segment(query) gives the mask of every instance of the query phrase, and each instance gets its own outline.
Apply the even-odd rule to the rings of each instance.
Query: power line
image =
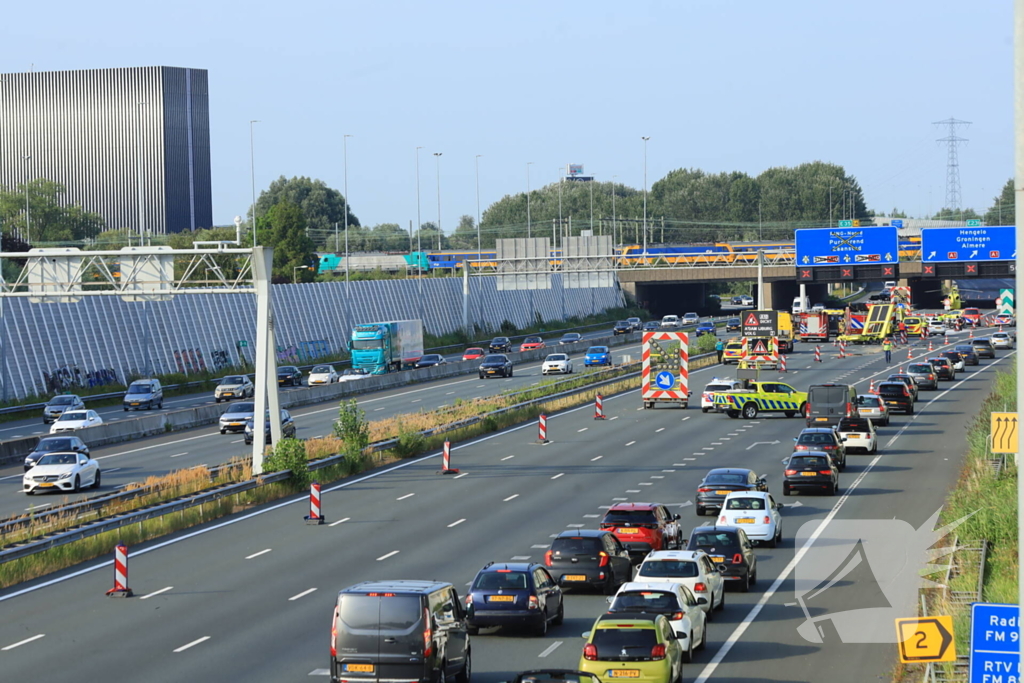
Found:
[[[958,158],[958,145],[969,141],[956,135],[958,126],[968,127],[972,122],[962,121],[951,117],[946,120],[933,122],[933,125],[948,127],[949,135],[935,141],[947,143],[946,201],[945,208],[958,212],[961,208],[961,191]]]

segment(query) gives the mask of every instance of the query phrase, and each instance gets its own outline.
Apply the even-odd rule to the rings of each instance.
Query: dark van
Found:
[[[453,679],[458,683],[468,683],[471,672],[471,654],[466,614],[455,588],[449,583],[433,581],[395,580],[363,582],[339,592],[332,623],[330,676],[333,683],[382,683],[391,681],[437,683]]]
[[[841,384],[824,384],[810,386],[808,390],[806,423],[809,427],[832,426],[837,425],[842,418],[857,416],[856,407],[856,391],[853,386]]]

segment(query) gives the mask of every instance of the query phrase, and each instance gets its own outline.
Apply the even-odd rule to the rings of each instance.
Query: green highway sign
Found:
[[[981,220],[975,219],[973,220],[969,220],[966,222],[966,226],[969,227],[980,227],[981,225]]]
[[[838,227],[853,227],[853,221],[851,220],[840,220],[838,223]]]

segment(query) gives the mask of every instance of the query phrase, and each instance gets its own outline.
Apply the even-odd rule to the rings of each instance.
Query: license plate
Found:
[[[850,433],[852,434],[847,434],[848,439],[861,439],[866,438],[866,435],[856,434]]]
[[[225,392],[222,396],[229,397],[233,396],[233,393],[229,392]]]
[[[567,581],[586,581],[587,578],[586,575],[567,575],[563,577]]]
[[[56,486],[52,483],[40,483],[39,482],[38,487],[43,488],[47,488]]]
[[[818,417],[817,416],[816,421],[827,421],[828,418],[826,417]]]
[[[725,557],[719,556],[712,556],[711,558],[713,562],[717,563],[721,563],[724,562]]]
[[[243,423],[239,422],[232,422],[227,424],[230,426],[243,426]]]
[[[640,678],[640,671],[635,669],[630,669],[614,670],[608,670],[608,678]]]
[[[641,530],[634,528],[621,528],[616,531],[622,534],[639,534]]]
[[[756,521],[755,520],[754,518],[738,518],[737,517],[736,522],[740,524],[752,524]]]
[[[727,495],[733,492],[730,490],[717,490],[714,492],[718,495]]]
[[[488,370],[488,374],[497,374],[497,371],[493,370]]]
[[[812,471],[812,472],[805,471],[800,473],[803,476],[815,476],[818,474],[817,473]]]
[[[897,401],[888,401],[886,402],[890,405],[899,405],[899,402]]]
[[[506,602],[506,603],[515,601],[515,596],[511,595],[488,595],[488,602]]]
[[[343,670],[348,672],[373,673],[375,667],[371,664],[343,664]]]
[[[138,406],[141,404],[137,402],[133,402],[129,405],[134,406]]]

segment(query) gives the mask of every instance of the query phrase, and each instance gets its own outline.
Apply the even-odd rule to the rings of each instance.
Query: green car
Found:
[[[583,634],[587,641],[578,666],[578,670],[593,674],[606,683],[615,679],[625,679],[647,683],[675,683],[682,680],[683,649],[676,637],[669,621],[664,615],[645,613],[614,613],[601,615],[594,624],[592,630]]]

